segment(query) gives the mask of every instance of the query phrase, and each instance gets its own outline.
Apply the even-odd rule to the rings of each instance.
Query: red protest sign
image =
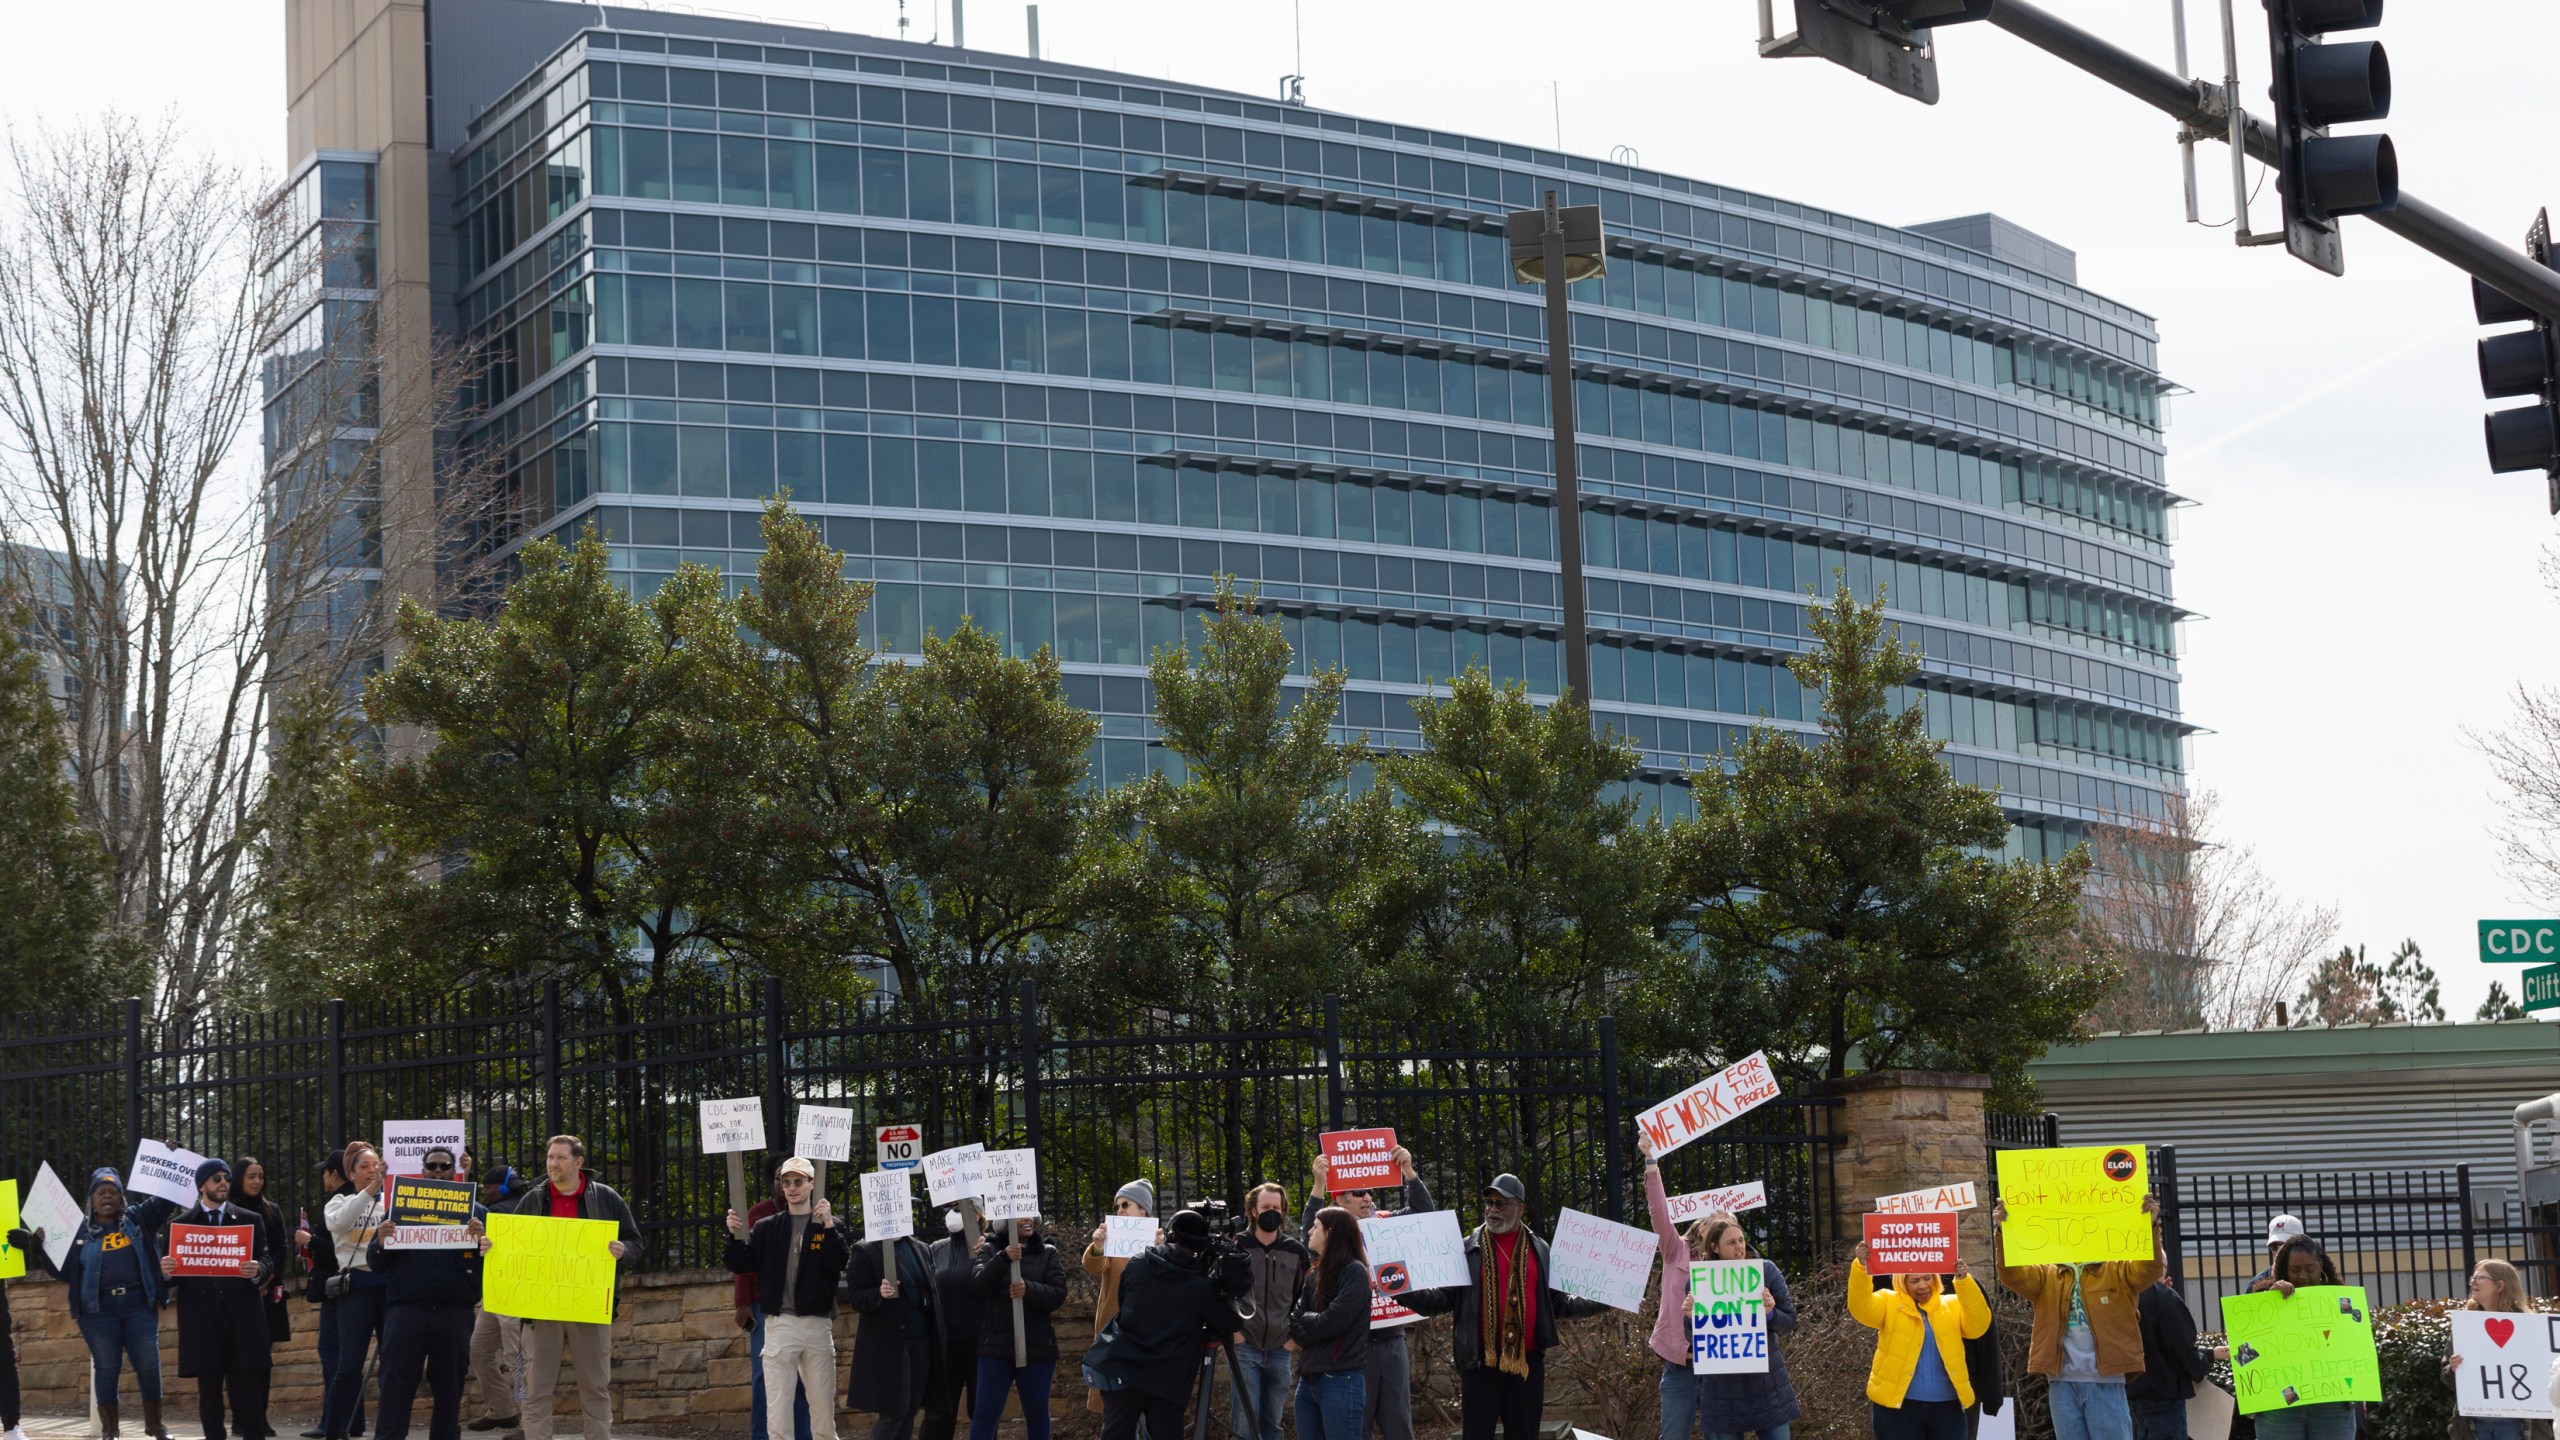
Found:
[[[1891,1275],[1907,1273],[1947,1274],[1953,1271],[1958,1260],[1957,1213],[1928,1213],[1866,1214],[1863,1219],[1867,1250],[1866,1267],[1871,1275]]]
[[[173,1272],[176,1276],[212,1276],[240,1278],[239,1266],[252,1260],[254,1227],[177,1224],[170,1225],[170,1254],[176,1263]]]
[[[1332,1194],[1402,1185],[1404,1178],[1394,1155],[1397,1146],[1395,1132],[1391,1127],[1322,1133],[1319,1142],[1327,1164],[1328,1188]]]

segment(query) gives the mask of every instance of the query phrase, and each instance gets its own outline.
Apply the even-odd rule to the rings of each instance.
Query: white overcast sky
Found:
[[[2493,974],[2475,960],[2474,919],[2531,913],[2495,864],[2489,773],[2462,730],[2500,722],[2511,686],[2560,679],[2560,609],[2541,589],[2536,565],[2553,534],[2538,475],[2490,477],[2483,458],[2466,278],[2364,221],[2349,222],[2343,280],[2183,221],[2172,127],[2164,117],[1983,24],[1942,31],[1942,104],[1917,107],[1817,60],[1759,61],[1750,0],[1532,5],[1474,0],[1302,0],[1307,99],[1361,115],[1545,146],[1593,154],[1631,145],[1644,165],[1897,224],[1993,210],[2078,252],[2081,282],[2158,317],[2163,371],[2197,393],[2176,400],[2167,473],[2190,507],[2175,551],[2178,600],[2212,618],[2191,623],[2183,700],[2200,738],[2194,782],[2221,792],[2226,837],[2251,845],[2288,894],[2341,907],[2344,936],[2379,957],[2404,937],[2417,939],[2446,981],[2447,1008],[2466,1018]],[[272,0],[104,0],[73,6],[0,0],[11,43],[0,51],[0,114],[13,126],[70,120],[108,105],[176,118],[196,142],[267,170],[282,165],[282,5]],[[2547,65],[2560,48],[2560,7],[2528,0],[2393,6],[2383,28],[2397,92],[2390,121],[2406,189],[2503,238],[2518,238],[2537,206],[2560,200]],[[1289,0],[1046,0],[1040,26],[1049,57],[1266,95],[1295,64]],[[2047,0],[2049,7],[2166,66],[2170,56],[2169,0]],[[697,8],[895,35],[896,0],[733,0]],[[1022,51],[1024,7],[976,0],[968,16],[973,49]],[[2263,14],[2254,0],[2238,0],[2245,93],[2263,110]],[[948,38],[950,0],[911,0],[909,39]],[[2207,219],[2229,213],[2223,150],[2203,146]],[[2220,68],[2210,0],[2193,0],[2196,55]]]

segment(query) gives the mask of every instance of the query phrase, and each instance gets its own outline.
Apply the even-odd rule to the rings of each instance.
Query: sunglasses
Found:
[[[428,1174],[452,1174],[456,1167],[452,1162],[424,1162],[422,1166],[422,1172]]]

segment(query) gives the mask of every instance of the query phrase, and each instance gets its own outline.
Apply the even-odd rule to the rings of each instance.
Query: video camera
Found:
[[[1249,1223],[1223,1200],[1203,1199],[1177,1210],[1166,1231],[1174,1249],[1193,1257],[1199,1272],[1209,1278],[1219,1298],[1238,1303],[1250,1298],[1253,1288],[1253,1268],[1240,1243]],[[1184,1224],[1184,1216],[1197,1217],[1197,1224]]]

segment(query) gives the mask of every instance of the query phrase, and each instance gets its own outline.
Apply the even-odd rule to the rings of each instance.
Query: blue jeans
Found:
[[[2352,1402],[2328,1402],[2260,1412],[2253,1417],[2260,1440],[2354,1440],[2356,1432],[2356,1414]]]
[[[130,1358],[142,1399],[155,1402],[161,1398],[161,1373],[158,1314],[138,1288],[120,1296],[101,1295],[97,1312],[77,1315],[79,1328],[93,1362],[93,1395],[99,1404],[113,1404],[119,1401],[118,1386],[123,1360]]]
[[[1050,1395],[1056,1360],[1036,1361],[1016,1369],[1009,1360],[982,1354],[978,1359],[977,1377],[971,1404],[970,1440],[994,1440],[1008,1387],[1019,1385],[1025,1429],[1025,1440],[1050,1440]]]
[[[1688,1440],[1697,1426],[1698,1399],[1697,1377],[1686,1364],[1662,1363],[1662,1373],[1659,1386],[1660,1440]]]
[[[1760,1440],[1790,1440],[1791,1432],[1791,1424],[1782,1424],[1757,1433]],[[1707,1440],[1743,1440],[1743,1432],[1716,1432],[1709,1435]]]
[[[324,1409],[328,1379],[335,1373],[339,1344],[337,1320],[338,1301],[324,1299],[320,1304],[315,1340],[316,1357],[323,1390]],[[363,1399],[359,1393],[349,1434],[358,1436],[365,1431]]]
[[[1233,1348],[1240,1382],[1231,1391],[1231,1425],[1236,1436],[1249,1438],[1259,1434],[1261,1440],[1281,1440],[1289,1397],[1292,1355],[1285,1347],[1265,1348],[1239,1343]],[[1245,1407],[1249,1401],[1253,1412],[1252,1423],[1246,1419]],[[1301,1421],[1301,1440],[1306,1440]]]
[[[2476,1418],[2470,1421],[2475,1440],[2522,1440],[2527,1422],[2521,1418],[2507,1417],[2503,1418]]]
[[[2055,1379],[2050,1383],[2050,1406],[2057,1440],[2132,1440],[2131,1418],[2123,1383]]]
[[[1298,1384],[1295,1407],[1298,1440],[1364,1440],[1366,1390],[1365,1375],[1355,1370],[1302,1377]]]
[[[757,1306],[749,1336],[749,1349],[751,1380],[751,1440],[769,1440],[766,1412],[766,1391],[761,1357],[764,1349],[765,1315]],[[794,1427],[796,1440],[811,1440],[809,1405],[805,1388],[794,1387]]]
[[[356,1285],[336,1302],[337,1353],[325,1388],[321,1427],[330,1440],[342,1440],[351,1434],[355,1418],[361,1409],[365,1363],[369,1347],[379,1334],[387,1299],[387,1285],[380,1283]]]

